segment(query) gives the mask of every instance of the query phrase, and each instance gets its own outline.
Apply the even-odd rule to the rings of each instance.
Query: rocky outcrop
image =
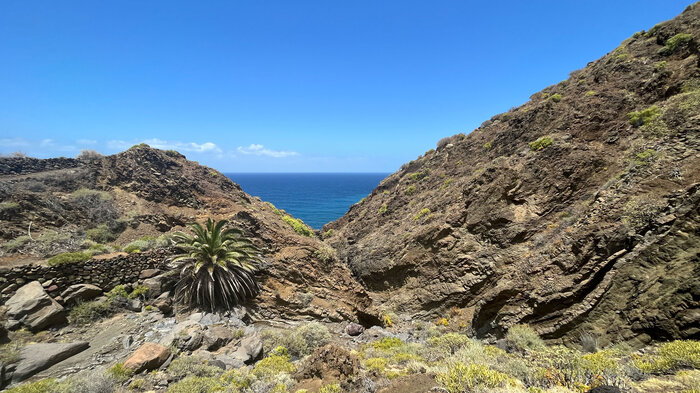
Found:
[[[124,362],[124,367],[136,373],[155,369],[159,367],[170,357],[171,353],[167,347],[154,343],[145,343]]]
[[[438,146],[386,178],[361,204],[354,205],[343,218],[324,227],[328,241],[381,308],[414,318],[430,319],[449,316],[456,325],[465,324],[478,337],[501,337],[513,324],[528,323],[549,340],[577,340],[582,331],[601,337],[601,341],[626,339],[641,344],[653,339],[699,338],[700,284],[698,217],[700,173],[700,69],[698,65],[700,34],[700,7],[689,7],[682,15],[626,40],[617,50],[571,74],[570,78],[533,95],[528,103],[488,120],[468,135],[458,135],[439,141]],[[666,43],[673,37],[685,37],[683,43],[670,50]]]
[[[91,300],[97,297],[102,294],[102,289],[94,285],[90,284],[77,284],[69,286],[65,291],[63,291],[60,296],[63,298],[64,303],[69,304],[77,304],[81,302]]]
[[[6,305],[7,309],[6,313],[9,318],[18,321],[32,331],[38,331],[50,326],[67,322],[64,308],[49,296],[38,281],[33,281],[23,286],[7,301]]]
[[[90,345],[86,342],[76,342],[72,343],[47,343],[31,344],[23,348],[20,352],[19,359],[12,376],[12,381],[16,383],[24,380],[45,369],[87,349]]]

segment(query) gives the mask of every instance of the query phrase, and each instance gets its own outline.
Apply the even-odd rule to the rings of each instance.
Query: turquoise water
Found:
[[[295,217],[300,218],[314,229],[320,229],[324,224],[336,220],[346,213],[350,206],[368,195],[389,173],[283,173],[279,174],[267,173],[226,173],[227,176],[242,187],[244,191],[253,196],[259,196],[262,200],[272,202],[278,209],[283,209]]]

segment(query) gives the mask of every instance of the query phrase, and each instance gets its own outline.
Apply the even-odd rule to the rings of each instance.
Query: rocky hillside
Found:
[[[248,195],[236,184],[219,172],[190,161],[177,152],[153,149],[145,145],[138,145],[124,152],[110,156],[87,155],[79,159],[64,159],[0,158],[0,214],[3,224],[0,230],[0,267],[25,264],[31,262],[42,264],[46,258],[68,252],[81,255],[107,253],[94,258],[118,257],[120,249],[127,252],[142,251],[166,241],[163,235],[172,231],[185,229],[184,224],[194,221],[204,222],[207,218],[228,219],[246,230],[256,244],[263,250],[267,265],[261,275],[263,291],[252,304],[251,312],[262,318],[283,317],[287,319],[319,318],[329,320],[356,320],[358,312],[362,315],[370,300],[345,267],[337,262],[330,248],[311,236],[300,235],[282,218],[286,215],[270,204]]]
[[[700,175],[700,7],[695,4],[674,19],[635,34],[607,55],[570,74],[570,78],[533,95],[527,103],[490,119],[468,135],[456,135],[439,141],[438,146],[386,178],[365,200],[353,206],[345,216],[323,228],[325,237],[384,311],[408,318],[443,318],[469,328],[477,337],[502,337],[513,324],[528,323],[547,339],[577,340],[582,333],[600,337],[603,342],[625,340],[640,344],[653,339],[700,338],[700,238],[699,231]]]

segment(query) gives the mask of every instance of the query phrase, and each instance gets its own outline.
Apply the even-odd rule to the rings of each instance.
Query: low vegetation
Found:
[[[82,251],[75,252],[69,252],[56,255],[52,257],[47,260],[47,264],[50,266],[56,266],[66,264],[82,262],[88,261],[92,258],[92,254]]]
[[[655,105],[654,105],[640,111],[635,111],[628,113],[627,117],[631,125],[635,127],[639,127],[649,123],[657,117],[659,116],[660,112],[659,108]]]
[[[283,221],[290,225],[294,230],[298,234],[303,236],[312,237],[314,236],[313,230],[304,223],[304,222],[289,215],[282,216]]]
[[[553,139],[550,137],[546,136],[538,139],[534,141],[529,143],[529,147],[531,151],[539,151],[549,146],[553,143]]]

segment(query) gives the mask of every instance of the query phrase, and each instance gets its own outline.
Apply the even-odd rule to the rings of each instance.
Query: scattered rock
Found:
[[[220,325],[214,325],[208,327],[204,332],[204,345],[211,351],[216,350],[224,346],[230,342],[234,339],[234,334],[233,330],[227,327]]]
[[[170,296],[170,292],[164,292],[153,302],[153,306],[157,308],[165,315],[169,315],[173,309],[172,304],[172,300]]]
[[[618,387],[606,385],[601,385],[589,390],[588,393],[621,393],[621,391]]]
[[[130,369],[135,373],[155,369],[162,365],[169,357],[171,353],[167,347],[154,343],[145,343],[124,362],[124,367]]]
[[[298,380],[319,378],[325,382],[332,381],[343,381],[357,374],[360,369],[360,363],[358,357],[350,353],[349,351],[334,344],[328,344],[322,347],[317,348],[300,369],[297,374]]]
[[[200,322],[203,326],[207,326],[215,324],[220,322],[222,317],[218,314],[211,313],[207,313],[202,316]]]
[[[146,279],[151,278],[159,274],[161,272],[157,269],[146,269],[142,271],[141,272],[139,276],[140,279]]]
[[[12,377],[12,382],[20,382],[43,370],[72,356],[83,351],[89,347],[89,342],[75,342],[73,343],[47,343],[31,344],[21,349],[18,362]]]
[[[91,300],[97,297],[103,293],[102,289],[94,285],[90,284],[76,284],[70,286],[64,291],[61,294],[65,304],[76,304],[80,302],[85,301]]]
[[[243,339],[240,345],[236,351],[230,354],[233,359],[244,363],[245,364],[251,364],[258,360],[262,357],[263,351],[263,346],[262,342],[257,335],[253,335]]]
[[[351,323],[346,326],[345,330],[346,334],[350,335],[351,336],[357,336],[363,333],[364,332],[364,328],[363,326],[356,323]]]
[[[33,281],[20,288],[6,303],[7,309],[7,314],[10,318],[19,321],[28,328],[33,331],[37,331],[47,327],[67,322],[64,308],[49,296],[38,281]]]

